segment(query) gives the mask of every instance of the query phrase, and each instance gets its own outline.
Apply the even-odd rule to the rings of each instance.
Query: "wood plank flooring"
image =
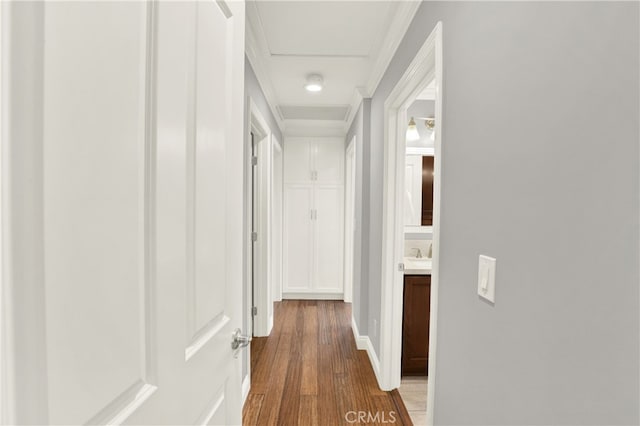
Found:
[[[251,389],[243,410],[243,425],[286,425],[319,426],[365,424],[377,424],[412,425],[399,394],[380,390],[366,352],[357,350],[351,329],[351,306],[340,301],[313,301],[287,300],[275,304],[275,316],[274,327],[269,338],[254,338],[251,347]]]

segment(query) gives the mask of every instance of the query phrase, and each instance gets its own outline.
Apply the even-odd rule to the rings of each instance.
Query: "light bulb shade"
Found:
[[[408,127],[406,134],[406,140],[412,142],[419,140],[420,138],[419,132],[418,132],[416,124],[413,118],[411,118]]]
[[[323,88],[323,79],[321,75],[317,74],[312,74],[308,76],[307,77],[307,81],[304,87],[307,91],[312,92],[320,92]]]

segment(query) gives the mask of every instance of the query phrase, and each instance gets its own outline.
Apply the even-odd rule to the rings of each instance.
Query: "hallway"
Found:
[[[357,350],[350,325],[351,305],[338,301],[287,300],[275,304],[275,326],[269,338],[254,338],[251,347],[251,390],[244,407],[243,425],[299,424],[303,425],[366,424],[379,423],[412,424],[397,391],[387,392],[380,390],[366,352]],[[360,412],[377,416],[377,420],[358,423],[357,419]]]

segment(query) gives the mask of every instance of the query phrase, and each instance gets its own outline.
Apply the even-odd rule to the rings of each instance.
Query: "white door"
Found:
[[[344,241],[343,236],[343,220],[344,216],[343,203],[344,197],[342,185],[317,185],[315,191],[315,210],[314,219],[315,237],[314,258],[315,278],[314,287],[318,293],[343,293],[343,280],[344,274],[343,267],[344,263],[343,256]]]
[[[343,178],[345,149],[344,140],[340,138],[323,138],[313,144],[313,167],[316,173],[316,182],[323,184],[335,184],[344,185],[344,176]]]
[[[312,168],[312,143],[308,140],[295,138],[291,138],[286,141],[284,153],[284,161],[285,165],[284,172],[284,180],[288,183],[302,183],[314,180],[314,176]]]
[[[9,193],[20,191],[41,196],[42,210],[32,214],[36,238],[20,242],[42,252],[43,264],[19,262],[25,247],[12,247],[13,274],[7,283],[13,294],[9,338],[3,357],[21,361],[9,371],[5,409],[10,423],[240,424],[241,420],[240,357],[234,358],[231,333],[241,324],[242,246],[242,139],[244,3],[55,2],[38,4],[39,14],[7,40],[13,48],[42,49],[41,85],[36,81],[31,90],[42,90],[42,117],[32,114],[33,123],[42,125],[42,135],[14,143],[32,144],[40,152],[42,180],[7,188]],[[42,271],[38,279],[25,281],[21,268]],[[40,34],[46,43],[31,42]]]
[[[312,226],[313,212],[313,185],[287,185],[285,189],[284,210],[284,255],[286,259],[284,273],[284,292],[310,291],[312,282],[313,230]]]

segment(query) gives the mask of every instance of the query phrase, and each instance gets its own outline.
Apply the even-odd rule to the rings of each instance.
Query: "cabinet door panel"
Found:
[[[431,275],[407,275],[404,279],[403,333],[402,356],[402,375],[427,375],[429,346],[430,295]]]
[[[286,183],[303,183],[310,182],[312,179],[311,157],[312,153],[312,145],[310,141],[298,139],[287,139],[284,150],[284,156],[285,168],[284,177]]]
[[[313,167],[317,174],[316,180],[318,183],[343,184],[344,156],[345,147],[343,140],[337,139],[330,139],[328,140],[320,140],[316,141],[313,147]]]
[[[317,290],[324,291],[331,290],[337,292],[343,292],[343,186],[321,186],[317,185],[315,193],[315,208],[317,212],[315,221],[315,271],[314,275],[315,279],[314,285]]]
[[[287,185],[285,189],[284,212],[284,283],[283,291],[307,290],[311,288],[313,234],[311,223],[312,196],[313,192],[311,185]]]

